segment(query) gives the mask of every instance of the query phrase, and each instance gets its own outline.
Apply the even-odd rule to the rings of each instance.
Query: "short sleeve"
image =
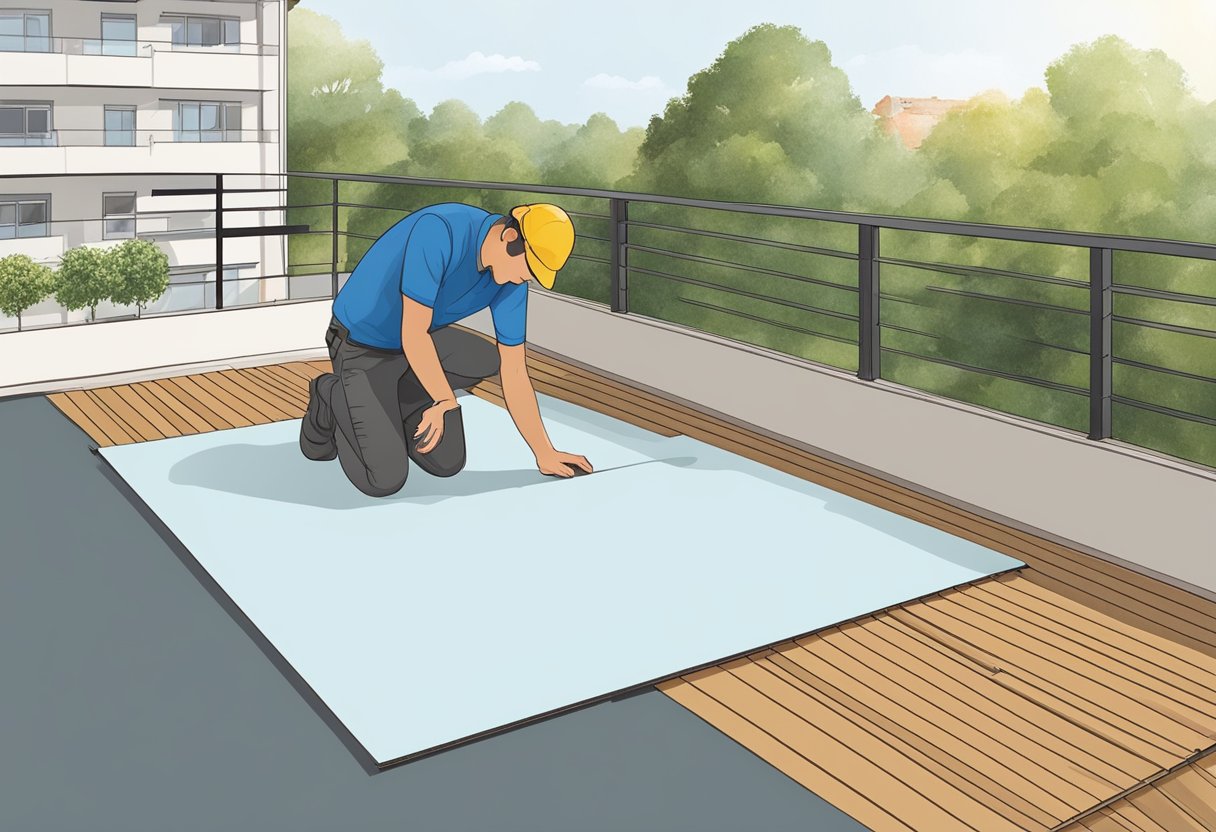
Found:
[[[490,308],[498,343],[505,346],[514,346],[525,343],[526,337],[526,323],[528,283],[506,284],[499,290],[490,304]]]
[[[440,217],[429,214],[420,217],[411,230],[406,242],[401,277],[401,294],[427,307],[433,308],[441,281],[452,257],[453,244],[448,226]]]

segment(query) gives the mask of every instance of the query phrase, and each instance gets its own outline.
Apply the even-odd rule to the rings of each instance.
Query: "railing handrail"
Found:
[[[1063,230],[1031,228],[959,221],[915,218],[799,207],[689,198],[645,193],[560,186],[366,174],[330,173],[289,171],[284,176],[328,180],[516,191],[641,202],[824,221],[902,230],[1086,248],[1108,248],[1125,251],[1216,260],[1216,244]]]

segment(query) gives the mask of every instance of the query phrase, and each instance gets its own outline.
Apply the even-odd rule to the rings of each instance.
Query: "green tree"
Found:
[[[96,308],[99,303],[110,299],[116,283],[110,261],[103,250],[94,247],[80,246],[66,251],[60,261],[55,297],[59,304],[69,310],[89,309],[91,320],[95,320]]]
[[[594,188],[611,188],[632,172],[639,148],[644,137],[644,131],[638,127],[621,131],[614,120],[601,112],[591,115],[588,121],[565,140],[551,146],[543,162],[541,178],[547,184]]]
[[[165,252],[152,242],[145,240],[131,239],[105,252],[107,266],[114,278],[114,284],[110,298],[119,305],[137,305],[137,315],[142,314],[142,308],[162,295],[169,285],[169,261]]]
[[[8,316],[15,316],[18,320],[18,331],[22,330],[22,313],[54,293],[55,285],[53,272],[48,266],[35,263],[28,255],[14,254],[0,259],[0,312]]]

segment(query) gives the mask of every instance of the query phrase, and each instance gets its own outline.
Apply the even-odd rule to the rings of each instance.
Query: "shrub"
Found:
[[[135,304],[140,314],[144,306],[160,297],[165,291],[169,282],[169,261],[167,255],[153,243],[146,240],[131,239],[108,251],[105,256],[114,282],[111,297],[114,302],[121,305]]]
[[[90,320],[94,320],[98,303],[111,298],[116,282],[111,268],[113,261],[102,249],[85,246],[80,246],[65,252],[61,259],[56,290],[56,301],[67,310],[90,309]]]
[[[29,256],[21,254],[13,254],[0,259],[0,311],[9,316],[17,316],[19,332],[22,326],[21,317],[23,312],[43,300],[55,291],[55,279],[52,270],[47,266],[35,263]]]

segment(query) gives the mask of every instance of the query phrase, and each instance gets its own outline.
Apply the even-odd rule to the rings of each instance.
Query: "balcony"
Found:
[[[168,171],[187,173],[208,173],[220,167],[237,174],[273,173],[279,170],[278,132],[265,130],[238,130],[198,131],[192,134],[171,130],[79,130],[55,129],[50,139],[38,139],[42,146],[17,145],[0,143],[0,169],[19,170],[28,176],[64,174],[112,174],[116,172],[135,174]],[[205,131],[207,140],[198,141]]]
[[[257,91],[278,86],[278,60],[276,47],[254,44],[242,44],[231,47],[176,47],[167,40],[121,41],[57,37],[37,39],[30,51],[0,51],[1,86],[63,86],[67,85],[125,87],[151,89],[228,90]]]
[[[1170,830],[1206,829],[1216,770],[1216,578],[1210,558],[1210,512],[1216,479],[1205,466],[1109,439],[1105,353],[1097,351],[1095,386],[1094,424],[1077,430],[944,397],[886,379],[883,359],[908,346],[867,345],[867,324],[908,324],[889,316],[896,250],[879,251],[875,228],[934,234],[946,228],[924,221],[821,213],[800,219],[847,224],[861,245],[851,252],[758,224],[750,241],[723,225],[691,225],[697,204],[648,195],[551,189],[576,215],[581,235],[566,295],[537,290],[530,297],[528,367],[546,413],[564,402],[649,432],[653,442],[693,440],[1014,558],[1026,566],[899,603],[633,690],[382,771],[258,625],[258,611],[237,605],[160,518],[89,452],[284,423],[303,416],[310,379],[332,368],[319,339],[331,311],[327,299],[8,335],[34,360],[7,370],[8,391],[48,395],[0,401],[0,420],[34,447],[7,468],[9,477],[59,482],[55,512],[97,518],[95,527],[58,528],[53,546],[39,540],[39,489],[14,489],[17,537],[37,554],[17,563],[31,586],[48,588],[27,602],[55,628],[32,633],[34,655],[54,644],[67,675],[97,651],[71,635],[83,620],[110,649],[92,665],[92,689],[57,707],[80,720],[64,729],[96,738],[70,756],[39,735],[21,753],[47,767],[108,759],[91,777],[95,807],[129,803],[134,788],[170,803],[202,781],[261,826],[299,810],[300,822],[363,829],[406,811],[423,826],[543,828],[558,815],[565,828],[647,828],[668,811],[674,828],[810,828],[836,830],[1063,830],[1083,832],[1105,818],[1153,818]],[[842,285],[851,269],[860,291],[848,369],[798,356],[790,341],[732,338],[653,303],[656,271],[674,284],[761,293],[738,275],[779,271],[775,262],[740,258],[735,280],[709,277],[726,259],[689,241],[706,237],[736,246],[760,244],[844,263],[845,269],[788,273]],[[469,183],[301,175],[288,221],[310,223],[295,271],[338,284],[372,234],[351,218],[361,206],[378,205],[387,226],[404,210],[373,201],[372,185],[407,186],[429,202]],[[1212,259],[1212,246],[947,223],[953,234],[1003,235],[1021,243],[1080,246],[1097,279],[1097,311],[1123,278],[1093,247]],[[647,532],[631,526],[618,498],[585,506],[589,534],[644,548]],[[498,628],[487,626],[486,643],[455,642],[451,654],[475,676],[484,652],[504,650]],[[781,324],[818,330],[822,299],[769,292],[767,297],[804,307]],[[796,209],[718,204],[713,210],[783,219]],[[166,737],[193,750],[173,768],[155,762]],[[15,692],[29,713],[50,713],[34,680]],[[498,378],[469,390],[484,403],[504,405]],[[489,338],[493,323],[480,314],[463,325]],[[527,186],[476,183],[480,191],[529,192]],[[301,806],[298,796],[322,785],[326,800]],[[728,299],[686,294],[682,298],[729,309]],[[270,523],[272,495],[249,496]],[[582,549],[563,541],[572,574]],[[863,562],[869,553],[857,548],[838,556]],[[439,685],[430,667],[417,665],[420,677]],[[586,806],[612,792],[591,819]],[[686,211],[660,218],[655,204]],[[238,719],[225,704],[240,691]],[[479,800],[451,801],[472,787]],[[339,256],[318,267],[317,250]],[[846,364],[845,352],[818,353]],[[330,510],[347,522],[359,512]]]

